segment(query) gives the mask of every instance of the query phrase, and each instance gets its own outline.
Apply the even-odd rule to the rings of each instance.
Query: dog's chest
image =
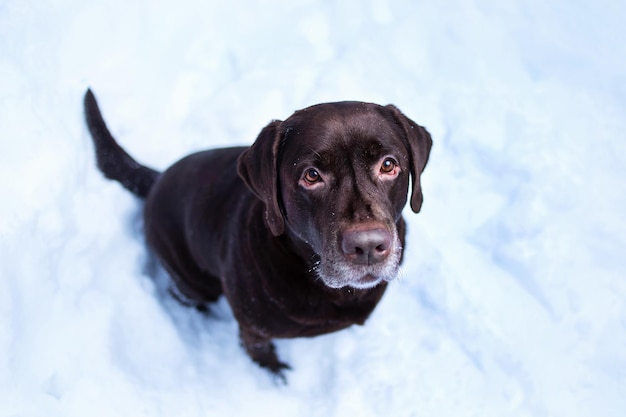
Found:
[[[285,292],[278,297],[270,296],[265,300],[255,300],[254,305],[248,305],[246,316],[254,322],[254,326],[266,334],[276,338],[309,337],[328,333],[344,329],[355,324],[362,325],[373,311],[385,290],[386,284],[356,295],[346,292],[344,298],[335,293],[332,297],[318,294],[303,296],[304,295]]]

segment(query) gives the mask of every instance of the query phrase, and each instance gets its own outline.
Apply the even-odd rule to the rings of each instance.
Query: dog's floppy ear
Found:
[[[396,121],[404,130],[407,141],[410,154],[410,167],[412,179],[412,194],[410,202],[411,208],[417,214],[421,208],[423,200],[423,196],[421,188],[420,176],[424,169],[427,163],[432,145],[432,138],[425,128],[417,124],[403,114],[398,108],[392,105],[385,106],[390,109]]]
[[[278,149],[281,141],[280,126],[282,122],[278,120],[274,120],[262,130],[253,145],[242,153],[239,158],[237,170],[239,175],[254,194],[265,203],[267,223],[273,235],[278,236],[284,232],[284,220],[280,208],[278,194]]]

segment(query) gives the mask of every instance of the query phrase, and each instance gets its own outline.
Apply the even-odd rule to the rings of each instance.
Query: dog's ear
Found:
[[[267,223],[273,235],[278,236],[284,232],[284,220],[280,209],[278,193],[278,150],[281,139],[280,126],[282,122],[278,120],[274,120],[262,130],[253,145],[242,153],[238,159],[237,171],[239,175],[254,194],[265,203]]]
[[[420,176],[424,169],[427,163],[432,145],[432,138],[425,128],[417,124],[403,114],[398,108],[393,105],[388,105],[385,107],[391,111],[397,123],[401,126],[405,133],[410,156],[410,167],[412,179],[412,194],[410,202],[411,208],[417,214],[421,208],[423,200],[423,196],[421,188]]]

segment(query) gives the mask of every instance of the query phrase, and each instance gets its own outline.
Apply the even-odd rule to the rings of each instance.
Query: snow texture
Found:
[[[6,0],[0,3],[0,370],[0,416],[464,416],[626,416],[626,186],[626,3],[622,1],[452,0],[444,2],[355,0],[337,1],[150,1]],[[401,278],[393,284],[366,325],[322,337],[278,341],[279,354],[294,367],[283,387],[250,361],[238,344],[236,324],[224,300],[210,319],[157,296],[141,231],[140,203],[116,183],[105,180],[95,168],[93,148],[83,122],[81,97],[88,85],[94,89],[113,134],[138,159],[161,170],[188,152],[210,147],[249,144],[269,121],[320,101],[357,100],[392,103],[431,132],[435,146],[423,178],[425,201],[421,214],[406,213],[410,234]]]

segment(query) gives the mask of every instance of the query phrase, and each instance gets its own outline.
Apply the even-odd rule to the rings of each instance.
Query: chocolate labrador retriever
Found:
[[[429,133],[393,107],[360,102],[341,102],[316,105],[296,112],[284,121],[275,120],[263,129],[252,146],[209,150],[186,156],[162,173],[139,164],[118,145],[106,127],[93,94],[88,89],[84,100],[86,120],[95,144],[98,166],[106,177],[119,181],[124,187],[145,200],[144,218],[147,243],[172,278],[172,292],[184,302],[201,308],[225,295],[238,322],[242,344],[252,359],[281,378],[288,366],[277,358],[272,339],[319,335],[339,330],[354,324],[363,324],[381,298],[389,281],[396,277],[403,255],[405,224],[401,214],[407,200],[410,172],[412,185],[411,208],[417,214],[422,204],[420,176],[427,162],[432,143]]]

